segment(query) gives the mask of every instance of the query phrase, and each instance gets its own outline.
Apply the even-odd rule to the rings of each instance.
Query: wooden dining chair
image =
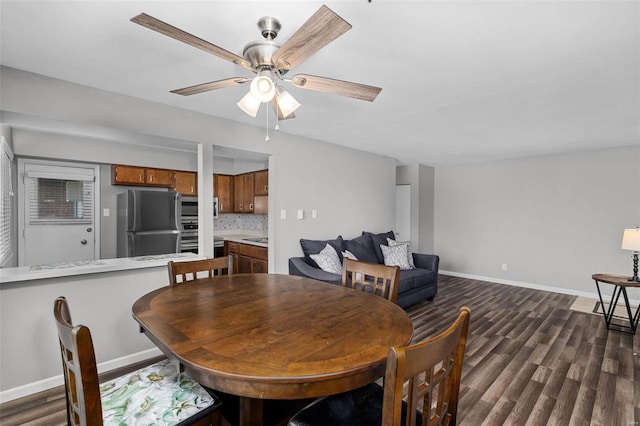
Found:
[[[90,331],[85,325],[73,325],[66,298],[58,297],[54,303],[54,317],[57,325],[62,361],[67,407],[67,424],[74,426],[79,425],[101,425],[105,423],[123,425],[144,424],[167,425],[219,425],[220,400],[186,375],[167,359],[100,384],[97,370],[95,354]]]
[[[234,268],[233,257],[231,255],[224,257],[197,260],[176,262],[172,261],[168,261],[168,267],[170,282],[170,286],[174,286],[186,282],[205,277],[212,277],[215,275],[224,275],[233,274]]]
[[[396,303],[397,298],[400,270],[399,266],[389,266],[378,264],[370,263],[344,258],[343,262],[342,277],[342,285],[346,287],[367,291],[369,287],[373,294],[384,297],[394,303]]]
[[[447,330],[428,340],[407,347],[399,346],[393,347],[389,350],[383,388],[375,383],[344,393],[318,399],[300,411],[290,419],[289,426],[362,426],[366,425],[399,426],[439,425],[446,426],[454,426],[456,422],[460,383],[470,316],[468,307],[462,307],[456,320]],[[408,390],[406,402],[403,401],[405,382]]]

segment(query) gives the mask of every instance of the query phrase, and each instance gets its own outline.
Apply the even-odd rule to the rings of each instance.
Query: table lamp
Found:
[[[640,250],[640,227],[633,229],[625,229],[623,236],[622,244],[621,248],[627,250],[633,251],[633,276],[627,281],[636,282],[640,282],[638,275],[638,253]]]

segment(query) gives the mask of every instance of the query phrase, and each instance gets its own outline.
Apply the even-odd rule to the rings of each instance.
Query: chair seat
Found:
[[[349,392],[333,395],[318,399],[292,417],[287,425],[292,426],[330,425],[335,426],[376,426],[382,424],[382,414],[384,389],[375,383],[373,383]],[[405,425],[406,411],[406,404],[403,402],[401,424]],[[422,423],[420,412],[418,412],[417,426]]]
[[[184,373],[179,373],[178,368],[167,359],[106,382],[100,385],[100,390],[104,422],[105,425],[151,425],[162,426],[177,425],[188,418],[191,422],[195,419],[206,416],[221,405],[220,401],[210,395],[207,390]]]

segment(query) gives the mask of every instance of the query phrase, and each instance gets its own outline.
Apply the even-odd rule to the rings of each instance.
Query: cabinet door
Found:
[[[229,213],[234,211],[233,198],[234,177],[230,175],[214,174],[214,196],[218,198],[218,209],[219,213]]]
[[[258,259],[253,259],[252,266],[252,273],[268,273],[268,266],[266,261]]]
[[[254,213],[254,173],[248,173],[243,175],[243,181],[244,189],[243,187],[244,207],[244,212],[249,213]]]
[[[176,171],[174,178],[174,184],[173,189],[178,192],[182,193],[182,195],[197,195],[197,173],[193,172]]]
[[[268,170],[261,170],[263,171],[258,171],[254,173],[255,183],[255,187],[254,194],[257,196],[268,195]]]
[[[173,177],[174,173],[172,170],[160,169],[152,169],[148,168],[145,170],[146,184],[151,185],[163,186],[170,187],[173,185]]]
[[[233,184],[234,188],[234,212],[239,213],[244,212],[244,179],[243,175],[235,175]]]
[[[145,182],[145,169],[142,167],[129,166],[117,165],[112,165],[112,184],[118,184],[143,185]]]
[[[238,273],[252,273],[252,263],[253,259],[251,257],[239,255],[238,258]]]

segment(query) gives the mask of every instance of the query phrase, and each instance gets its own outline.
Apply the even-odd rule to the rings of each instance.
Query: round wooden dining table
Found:
[[[298,399],[311,398],[348,391],[372,382],[383,376],[388,351],[391,346],[408,344],[413,334],[412,321],[403,309],[383,298],[340,286],[296,276],[273,274],[236,274],[196,280],[172,287],[163,287],[144,295],[133,304],[133,316],[149,339],[169,358],[177,360],[190,376],[207,387],[240,397],[240,423],[244,425],[262,425],[262,400],[267,399]]]

